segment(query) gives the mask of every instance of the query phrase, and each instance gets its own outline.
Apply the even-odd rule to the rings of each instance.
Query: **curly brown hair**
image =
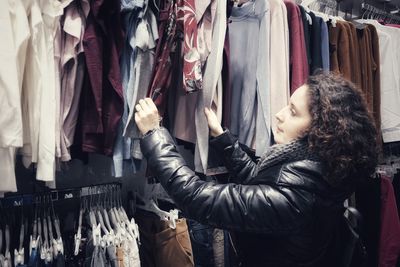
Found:
[[[309,110],[312,117],[311,125],[307,135],[310,151],[318,156],[324,164],[327,180],[332,184],[337,185],[344,183],[355,184],[368,178],[375,170],[378,155],[376,138],[377,132],[375,126],[364,99],[362,92],[351,83],[340,76],[333,74],[319,73],[309,77],[307,85],[308,85],[310,97],[310,103]]]

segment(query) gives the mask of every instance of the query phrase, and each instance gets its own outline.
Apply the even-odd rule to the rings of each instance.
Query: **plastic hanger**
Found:
[[[79,250],[82,236],[81,235],[81,229],[83,213],[84,213],[86,205],[86,199],[82,199],[82,197],[80,203],[80,208],[78,220],[78,225],[77,232],[74,236],[74,254],[76,257],[79,253]]]
[[[100,210],[100,207],[97,207],[94,212],[100,225],[103,232],[107,235],[109,234],[109,232],[107,228],[105,226],[104,219],[103,221],[103,216]]]
[[[108,214],[106,210],[109,206],[109,202],[106,200],[108,196],[109,191],[108,190],[110,188],[107,188],[107,190],[106,194],[104,196],[104,204],[102,208],[103,217],[105,222],[105,224],[107,227],[109,232],[113,231],[112,226],[111,228],[110,220]]]
[[[4,255],[4,265],[2,266],[7,266],[11,267],[11,261],[10,244],[10,228],[8,224],[8,222],[5,227],[5,237],[6,247]]]
[[[318,0],[304,0],[299,4],[308,12],[310,12],[311,11],[309,7],[312,3],[316,2]]]
[[[119,187],[117,187],[117,199],[119,203],[119,207],[118,209],[120,218],[122,221],[123,226],[127,232],[128,239],[131,240],[136,239],[137,234],[134,231],[131,225],[129,224],[131,224],[124,208],[123,209],[122,200],[121,193],[122,195],[121,188]]]
[[[158,207],[153,199],[148,200],[150,201],[145,202],[145,205],[141,205],[137,204],[137,208],[139,208],[143,210],[151,212],[155,214],[162,220],[168,222],[170,228],[175,229],[176,227],[176,222],[175,220],[177,219],[175,215],[168,212],[162,210]]]
[[[128,236],[127,237],[127,232],[124,226],[124,223],[120,216],[118,208],[119,204],[118,197],[117,187],[114,187],[115,195],[114,193],[115,200],[115,204],[112,208],[112,213],[113,213],[116,220],[117,225],[117,229],[118,237],[120,240],[120,242],[124,241]]]
[[[24,225],[23,206],[21,206],[21,207],[21,224],[19,238],[19,244],[18,248],[15,248],[14,251],[14,266],[23,265],[24,263],[24,246],[23,248],[24,241],[25,232],[24,234],[25,227]]]
[[[93,243],[94,246],[98,246],[101,245],[102,238],[101,237],[101,233],[100,224],[97,224],[96,217],[94,212],[93,203],[93,198],[94,190],[92,187],[90,190],[89,214],[89,218],[92,229],[92,233]]]
[[[52,237],[53,233],[51,229],[51,235],[50,240],[52,240],[54,253],[54,257],[57,257],[58,253],[64,254],[64,248],[60,227],[60,222],[58,217],[54,210],[54,204],[51,198],[51,195],[49,195],[49,203],[51,210],[49,208],[49,220],[50,222],[52,217],[52,224],[54,227],[56,236]],[[51,224],[49,223],[49,228],[51,228]]]
[[[29,255],[31,255],[33,249],[39,249],[40,235],[38,235],[38,208],[39,198],[37,197],[35,197],[35,205],[34,218],[32,228],[32,235],[30,236],[29,251]]]
[[[46,264],[51,263],[53,259],[53,250],[51,249],[48,231],[47,216],[45,209],[44,207],[43,209],[43,213],[41,218],[42,222],[44,238],[44,242],[41,249],[41,259],[43,259],[44,260]]]
[[[115,236],[114,231],[111,226],[108,214],[106,210],[106,209],[108,206],[106,199],[109,192],[109,188],[107,185],[104,189],[103,201],[101,206],[99,210],[100,214],[103,218],[105,226],[107,230],[107,234],[105,238],[107,245],[108,246],[113,245]]]
[[[157,11],[158,12],[160,12],[160,10],[156,2],[156,0],[153,0],[153,4]],[[147,2],[146,5],[147,7]]]

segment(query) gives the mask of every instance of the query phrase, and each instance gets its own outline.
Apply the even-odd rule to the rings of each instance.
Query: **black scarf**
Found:
[[[311,160],[318,160],[318,157],[309,151],[307,142],[304,138],[300,140],[295,140],[287,144],[277,144],[270,147],[267,152],[262,155],[258,163],[257,173],[258,172],[264,169],[269,168],[276,165],[295,161],[308,159]]]

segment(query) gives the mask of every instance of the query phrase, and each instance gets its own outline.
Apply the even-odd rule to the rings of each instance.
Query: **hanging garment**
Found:
[[[117,247],[116,249],[117,261],[118,267],[125,267],[124,260],[124,255],[123,248],[121,247]]]
[[[372,63],[373,63],[371,72],[372,84],[372,102],[368,103],[374,119],[377,130],[377,142],[379,147],[382,147],[382,143],[381,120],[381,80],[380,76],[381,71],[380,66],[381,65],[380,60],[380,56],[379,37],[376,28],[372,25],[367,25],[370,31],[371,37],[371,51]]]
[[[325,72],[329,72],[330,71],[329,52],[329,33],[327,24],[323,19],[321,22],[321,48],[322,64],[322,68]]]
[[[140,257],[138,245],[136,240],[125,240],[122,245],[124,254],[123,263],[124,261],[124,266],[129,267],[140,267],[141,265],[140,261]]]
[[[183,14],[183,35],[184,40],[183,45],[183,87],[187,93],[191,93],[196,91],[202,89],[202,72],[201,67],[202,67],[200,54],[197,47],[198,45],[198,30],[197,25],[199,21],[197,20],[196,15],[196,0],[181,0],[179,5],[182,10]]]
[[[346,29],[349,40],[349,45],[350,63],[351,65],[349,70],[350,72],[349,76],[351,77],[350,79],[355,85],[361,89],[362,87],[363,77],[362,66],[361,57],[360,59],[361,49],[360,44],[358,40],[358,34],[357,30],[353,24],[352,23],[344,22],[346,24],[344,24]],[[341,49],[340,47],[339,45],[339,49]]]
[[[91,267],[106,267],[108,266],[106,257],[105,252],[105,248],[99,245],[96,245],[94,248],[91,260]]]
[[[25,167],[27,167],[33,162],[38,162],[39,135],[40,125],[40,101],[43,88],[44,79],[43,74],[47,72],[46,55],[46,45],[44,23],[39,5],[37,0],[32,0],[23,2],[28,3],[26,7],[29,23],[31,33],[31,37],[28,44],[25,69],[23,82],[22,105],[23,114],[25,114],[24,125],[24,146],[22,150],[23,160]]]
[[[134,111],[134,103],[131,102],[136,92],[134,89],[135,77],[134,67],[137,55],[136,48],[135,36],[138,26],[137,26],[143,15],[144,1],[127,2],[123,1],[121,4],[121,8],[124,28],[126,33],[125,36],[124,45],[120,61],[124,102],[124,109],[121,121],[119,122],[116,140],[115,142],[113,156],[113,176],[118,177],[123,177],[124,161],[131,158],[130,152],[131,148],[131,139],[127,136],[123,137],[123,132],[128,122],[128,114],[132,115]]]
[[[231,107],[232,89],[230,83],[230,78],[231,72],[229,67],[230,65],[230,55],[229,32],[229,27],[227,27],[225,37],[224,44],[223,61],[222,76],[223,98],[222,117],[222,121],[221,125],[226,128],[230,128],[231,111]],[[227,2],[227,16],[229,17],[230,11],[228,9],[230,6],[229,2]]]
[[[151,77],[156,58],[154,54],[156,47],[156,43],[159,38],[156,17],[149,7],[139,23],[136,32],[136,59],[132,71],[135,78],[133,87],[134,93],[130,103],[130,113],[128,119],[130,124],[126,126],[124,136],[130,137],[132,139],[132,143],[130,152],[130,156],[140,161],[143,157],[140,148],[139,142],[141,135],[139,130],[134,121],[135,106],[139,100],[145,98],[151,81]]]
[[[79,6],[76,1],[72,1],[68,7],[66,7],[63,19],[62,47],[60,63],[61,67],[61,96],[60,117],[61,135],[60,139],[61,161],[69,161],[71,158],[69,148],[73,144],[75,131],[78,118],[80,97],[83,84],[84,74],[84,70],[83,39],[87,16],[89,12],[90,6],[88,1],[81,1]]]
[[[175,137],[184,141],[192,143],[196,143],[196,126],[195,121],[196,105],[200,92],[195,92],[191,94],[187,94],[185,90],[180,90],[183,82],[177,81],[178,86],[175,93],[176,100],[174,122],[172,130]],[[195,18],[198,23],[197,28],[197,44],[198,46],[196,52],[199,54],[201,62],[201,67],[203,67],[212,49],[211,47],[213,28],[213,26],[216,20],[216,13],[218,1],[214,0],[203,1],[197,0],[195,2],[196,9],[195,10]],[[176,71],[184,73],[184,62],[175,62]],[[205,75],[204,70],[201,74]],[[179,55],[182,52],[178,51]],[[206,88],[207,91],[210,88]]]
[[[270,7],[271,18],[270,29],[270,39],[271,43],[270,48],[270,82],[271,100],[269,104],[271,108],[270,117],[272,127],[276,126],[276,120],[275,116],[281,109],[287,105],[290,97],[289,65],[289,32],[286,7],[283,1],[279,0],[270,0]]]
[[[207,225],[203,225],[194,220],[188,219],[187,221],[193,253],[194,260],[195,266],[214,267],[214,262],[213,241],[213,228]]]
[[[351,62],[350,45],[349,34],[346,28],[346,22],[337,21],[334,28],[331,24],[329,27],[329,38],[330,44],[331,50],[330,48],[331,53],[330,55],[331,71],[342,74],[345,79],[352,80],[351,73]]]
[[[381,145],[381,117],[380,104],[381,100],[380,83],[380,65],[379,44],[379,40],[376,29],[373,25],[366,25],[361,29],[357,29],[358,38],[360,55],[361,71],[361,90],[363,91],[367,104],[368,108],[373,116],[378,133],[377,138],[378,145]]]
[[[318,17],[312,12],[311,11],[310,15],[312,19],[311,36],[310,44],[311,46],[311,64],[309,67],[309,71],[310,75],[314,73],[315,70],[322,69],[322,63],[321,42],[321,26],[322,18]]]
[[[171,78],[171,73],[172,63],[170,59],[170,54],[176,41],[177,7],[176,3],[171,2],[167,4],[165,9],[160,11],[159,18],[159,39],[156,50],[155,57],[158,60],[154,66],[150,85],[147,93],[147,97],[151,97],[155,94],[159,95],[155,101],[160,115],[160,116],[164,116],[168,94],[168,90]]]
[[[380,179],[370,179],[367,184],[363,187],[358,189],[355,193],[356,203],[356,207],[363,216],[364,228],[364,232],[369,234],[365,236],[365,244],[368,256],[368,260],[367,267],[374,267],[378,266],[379,233],[381,228],[381,183]]]
[[[0,158],[2,165],[0,172],[1,177],[3,177],[3,181],[0,187],[0,193],[17,191],[15,173],[15,158],[16,148],[22,146],[24,137],[23,134],[23,122],[21,102],[22,86],[22,82],[24,73],[27,44],[30,32],[25,9],[21,1],[2,1],[0,8],[1,10],[0,17],[4,41],[1,42],[0,49],[0,60],[2,63],[0,69],[0,85],[1,89],[0,96],[2,100],[1,109],[0,124],[3,128],[0,132]]]
[[[392,142],[400,140],[400,128],[398,123],[400,120],[400,77],[395,73],[399,73],[400,69],[400,52],[396,48],[400,46],[400,29],[391,27],[384,26],[374,20],[358,20],[358,22],[372,24],[377,30],[379,46],[380,74],[380,93],[381,101],[380,106],[382,138],[384,142]]]
[[[270,67],[269,49],[270,39],[270,18],[269,1],[251,1],[244,4],[240,7],[234,7],[232,11],[230,29],[230,50],[231,54],[230,63],[230,68],[233,74],[231,77],[232,95],[232,110],[238,110],[231,114],[231,130],[233,134],[238,136],[240,142],[248,146],[256,149],[256,154],[260,155],[264,153],[270,145],[271,119],[271,94],[270,81],[264,77],[269,77]],[[251,40],[251,42],[243,42],[243,40]]]
[[[390,180],[385,177],[381,177],[381,224],[380,229],[379,252],[379,267],[386,267],[395,266],[400,255],[400,226],[399,215],[397,209],[393,186]]]
[[[139,251],[140,255],[140,260],[143,266],[154,267],[184,267],[194,266],[192,250],[187,225],[185,219],[176,220],[176,230],[169,227],[167,222],[162,221],[156,216],[152,214],[137,211],[135,215],[135,221],[139,226],[141,247]]]
[[[42,88],[39,105],[40,109],[39,129],[39,139],[37,168],[36,179],[47,182],[54,181],[55,177],[55,158],[56,154],[60,154],[59,148],[60,128],[59,124],[60,112],[60,88],[59,61],[60,45],[61,40],[59,20],[64,11],[64,7],[68,5],[72,0],[67,0],[59,2],[58,0],[50,1],[39,1],[39,7],[42,12],[43,26],[44,32],[45,54],[44,61],[40,63],[46,65],[41,74],[43,79]]]
[[[119,122],[123,113],[123,93],[119,63],[119,56],[118,52],[122,42],[122,30],[120,20],[120,5],[119,1],[92,1],[90,12],[88,17],[83,41],[88,77],[83,89],[84,102],[83,109],[83,142],[82,147],[83,151],[101,153],[105,155],[112,155]]]
[[[307,53],[305,39],[303,22],[300,9],[293,0],[284,0],[287,10],[289,30],[290,69],[290,73],[291,89],[290,88],[291,95],[298,88],[304,84],[308,80],[309,71],[307,59]]]
[[[21,99],[20,84],[20,79],[19,68],[24,66],[19,66],[19,61],[17,57],[19,49],[23,49],[23,47],[16,47],[16,45],[24,46],[26,38],[29,37],[29,32],[25,27],[22,32],[16,27],[19,27],[18,23],[19,15],[13,12],[16,12],[15,7],[9,4],[9,1],[1,1],[1,11],[0,16],[2,28],[2,32],[3,40],[0,47],[0,59],[2,63],[0,69],[0,81],[1,85],[0,98],[2,100],[1,107],[0,125],[2,126],[0,133],[0,148],[17,147],[21,147],[23,138],[22,131]],[[15,40],[16,36],[20,40]]]
[[[224,243],[225,245],[224,238],[224,231],[220,229],[214,229],[213,234],[213,243],[214,263],[215,267],[224,267],[225,265],[225,248]]]
[[[224,44],[227,23],[226,16],[226,1],[222,0],[217,2],[215,17],[212,33],[213,33],[211,42],[213,49],[208,57],[204,72],[203,81],[203,89],[197,101],[195,117],[196,133],[196,139],[195,156],[194,160],[195,164],[195,170],[199,172],[206,173],[207,171],[208,155],[209,133],[207,120],[204,114],[204,107],[212,108],[216,111],[219,122],[222,118],[222,78],[221,73],[222,69]]]

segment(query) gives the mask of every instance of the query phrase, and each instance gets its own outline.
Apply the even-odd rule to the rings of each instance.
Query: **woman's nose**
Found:
[[[282,111],[284,110],[280,110],[279,112],[275,114],[275,118],[280,122],[284,121],[282,119]]]

